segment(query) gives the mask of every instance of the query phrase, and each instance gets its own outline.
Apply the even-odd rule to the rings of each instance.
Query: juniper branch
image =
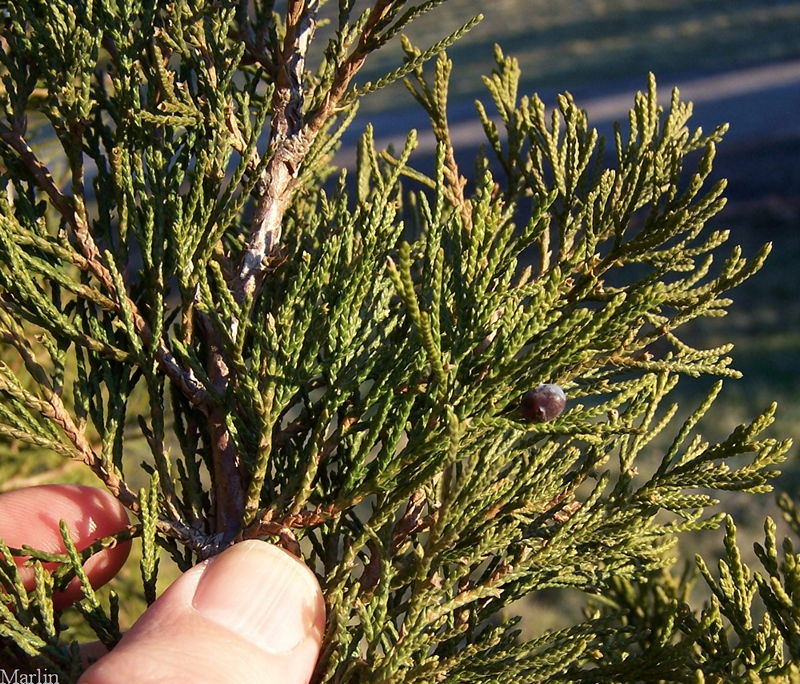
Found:
[[[72,228],[81,253],[70,258],[76,265],[95,276],[107,291],[115,294],[120,299],[125,298],[133,313],[135,326],[146,346],[152,342],[152,333],[148,324],[139,312],[135,303],[128,297],[127,293],[117,291],[111,273],[103,263],[102,259],[85,219],[78,214],[73,203],[58,189],[49,170],[35,155],[19,133],[3,127],[0,130],[0,139],[16,152],[36,183],[48,196],[55,207]],[[177,383],[192,404],[205,411],[210,410],[210,401],[207,393],[190,369],[181,366],[163,340],[158,340],[156,347],[156,355],[160,365],[168,376]],[[121,306],[118,300],[117,307]]]
[[[291,0],[286,15],[286,30],[283,47],[277,67],[277,82],[273,97],[269,152],[272,156],[257,185],[259,195],[251,223],[250,232],[237,269],[237,279],[231,288],[239,302],[254,294],[259,279],[267,267],[267,262],[277,254],[280,244],[283,216],[289,204],[302,160],[313,142],[313,135],[301,134],[303,126],[303,76],[306,54],[316,27],[316,15],[319,8],[319,0]]]
[[[377,46],[372,42],[378,31],[380,23],[398,3],[397,0],[375,0],[356,46],[347,58],[337,66],[332,82],[316,111],[303,113],[303,85],[301,76],[309,41],[313,35],[318,5],[317,0],[313,0],[306,6],[306,0],[292,0],[287,17],[287,29],[280,63],[278,67],[278,82],[273,101],[274,112],[271,127],[271,157],[259,183],[259,196],[251,223],[250,232],[237,269],[237,279],[231,288],[240,302],[249,294],[253,294],[271,259],[275,257],[280,244],[283,217],[297,185],[297,176],[303,159],[317,136],[336,111],[353,79],[363,66],[368,56]]]

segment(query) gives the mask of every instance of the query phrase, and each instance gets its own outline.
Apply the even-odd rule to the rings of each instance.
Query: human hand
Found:
[[[186,571],[145,612],[111,652],[101,658],[82,677],[79,684],[114,684],[118,682],[190,682],[195,683],[244,682],[304,684],[310,679],[317,659],[325,624],[325,606],[320,588],[312,572],[293,556],[275,546],[255,540],[238,543],[221,554]],[[126,512],[112,496],[96,488],[74,485],[42,485],[0,494],[0,537],[11,547],[29,546],[58,553],[64,550],[58,524],[63,519],[79,549],[128,525]],[[110,580],[123,564],[130,550],[127,542],[92,556],[84,566],[94,587]],[[81,598],[80,586],[74,581],[54,600],[59,608]],[[28,568],[20,568],[28,588],[33,585],[33,572]]]

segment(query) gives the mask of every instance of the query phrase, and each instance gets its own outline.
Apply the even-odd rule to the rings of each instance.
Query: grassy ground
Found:
[[[612,79],[632,78],[639,85],[648,71],[663,75],[700,71],[706,73],[800,56],[800,2],[788,0],[731,0],[722,4],[716,0],[576,0],[556,2],[549,0],[497,0],[487,3],[470,0],[450,0],[410,28],[409,34],[417,45],[425,48],[478,12],[485,18],[472,32],[448,51],[455,63],[453,93],[457,98],[473,98],[482,92],[479,76],[491,69],[493,44],[497,43],[521,61],[524,91],[583,88]],[[399,64],[403,56],[395,44],[375,56],[364,76],[370,78]],[[397,106],[397,91],[386,91],[364,103],[367,109],[379,110]]]

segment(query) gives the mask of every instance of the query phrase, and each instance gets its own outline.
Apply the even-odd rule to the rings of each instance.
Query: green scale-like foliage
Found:
[[[549,114],[539,97],[518,97],[518,65],[497,50],[497,69],[485,82],[498,115],[477,104],[488,142],[468,183],[456,163],[445,110],[450,63],[441,52],[475,21],[423,52],[403,38],[406,61],[383,79],[355,86],[352,78],[366,57],[439,2],[380,1],[356,16],[354,2],[339,1],[319,69],[305,65],[305,45],[320,3],[294,1],[284,17],[267,1],[13,2],[3,30],[1,142],[4,192],[0,198],[0,327],[8,361],[0,365],[0,429],[21,469],[51,452],[86,464],[139,520],[121,534],[77,551],[63,528],[67,554],[2,548],[0,631],[7,654],[34,656],[69,680],[80,670],[76,648],[51,602],[53,591],[77,575],[87,593],[77,607],[105,645],[119,639],[117,598],[106,611],[81,570],[82,559],[122,538],[140,537],[143,594],[155,601],[159,544],[184,569],[242,539],[267,538],[302,556],[322,581],[329,617],[315,682],[597,681],[614,677],[667,678],[695,653],[669,632],[600,612],[567,629],[522,642],[503,607],[548,588],[571,587],[599,596],[670,566],[677,533],[716,527],[714,489],[764,492],[790,445],[760,435],[773,419],[774,406],[718,444],[705,442],[696,428],[722,385],[680,423],[669,395],[681,376],[737,377],[726,346],[697,350],[679,337],[688,321],[726,314],[727,292],[761,267],[769,248],[746,260],[736,247],[715,267],[728,233],[704,228],[724,205],[722,182],[706,187],[723,127],[707,134],[689,127],[691,107],[675,92],[665,112],[652,78],[607,150],[569,94]],[[413,132],[401,153],[376,150],[369,127],[359,142],[356,172],[330,184],[331,158],[361,96],[401,77],[429,116],[438,142],[433,174],[415,169]],[[521,394],[541,382],[558,383],[568,394],[567,410],[552,422],[528,423],[517,410]],[[56,181],[25,140],[28,120],[48,129],[64,148],[68,181]],[[707,625],[748,608],[721,580]],[[38,584],[26,592],[9,557],[30,555]],[[774,626],[764,627],[760,657],[778,659]],[[759,588],[780,611],[786,597],[766,579]],[[139,463],[151,477],[148,489],[134,488]],[[421,65],[440,52],[430,81]],[[52,577],[40,564],[63,563]],[[130,449],[137,434],[148,448]],[[652,659],[655,646],[670,658]]]
[[[800,652],[798,612],[800,601],[800,558],[791,539],[785,538],[781,552],[776,541],[776,526],[772,519],[765,520],[765,544],[754,543],[755,554],[763,567],[753,571],[745,564],[737,544],[735,526],[729,517],[726,522],[725,553],[718,563],[717,578],[700,556],[696,558],[697,571],[688,568],[679,578],[666,573],[643,582],[614,579],[596,611],[596,618],[616,621],[615,630],[626,630],[636,635],[623,654],[604,650],[595,652],[596,667],[591,670],[590,681],[605,682],[657,679],[702,683],[749,682],[753,683],[792,684],[800,681]],[[693,609],[690,594],[699,574],[704,579],[712,595],[698,611]],[[779,504],[796,538],[800,531],[796,505],[783,495]]]

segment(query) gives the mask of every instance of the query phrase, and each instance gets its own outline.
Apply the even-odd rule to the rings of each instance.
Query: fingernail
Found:
[[[317,631],[321,601],[319,586],[312,574],[302,563],[279,548],[261,541],[252,540],[237,544],[212,560],[203,574],[194,595],[193,605],[203,616],[246,639],[268,653],[286,653]]]

